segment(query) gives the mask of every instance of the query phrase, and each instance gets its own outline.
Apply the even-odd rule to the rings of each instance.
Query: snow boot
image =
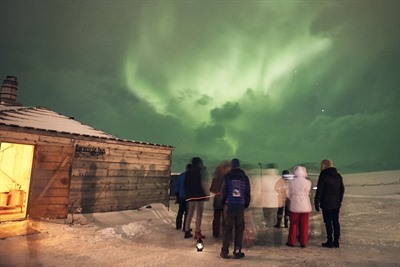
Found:
[[[185,231],[185,233],[184,238],[188,238],[193,237],[193,233],[192,235],[191,231]]]
[[[333,247],[337,248],[341,247],[339,245],[339,238],[334,238],[333,245]]]
[[[200,233],[202,232],[200,230],[199,232],[195,232],[194,239],[203,239],[206,237]]]
[[[221,258],[228,259],[229,258],[228,253],[229,255],[229,251],[223,251],[221,248],[220,256]]]
[[[329,238],[328,236],[327,241],[327,242],[321,244],[322,247],[331,248],[333,248],[333,245],[332,238]]]
[[[277,215],[277,223],[273,226],[276,228],[280,228],[281,227],[282,215]]]
[[[234,252],[233,251],[234,259],[239,259],[245,257],[245,255],[242,251],[241,253],[241,249],[237,248],[236,248]]]
[[[288,225],[289,220],[289,216],[285,216],[284,221],[284,227],[286,228],[290,227]]]

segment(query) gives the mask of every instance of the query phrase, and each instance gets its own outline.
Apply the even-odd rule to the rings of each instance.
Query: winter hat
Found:
[[[235,158],[231,160],[231,167],[232,169],[239,168],[240,166],[240,161],[236,158]]]
[[[294,172],[293,172],[295,177],[297,178],[298,177],[302,177],[307,178],[308,176],[306,168],[302,166],[297,166],[294,168]]]
[[[201,158],[199,157],[193,157],[191,161],[192,166],[195,167],[199,167],[203,165],[203,162]]]
[[[283,178],[284,177],[288,175],[289,173],[289,171],[287,170],[283,170],[282,173]]]

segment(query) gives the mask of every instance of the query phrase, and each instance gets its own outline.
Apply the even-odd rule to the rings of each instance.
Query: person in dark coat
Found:
[[[208,175],[207,168],[203,164],[203,160],[199,157],[193,157],[191,163],[192,167],[188,170],[187,169],[184,185],[185,183],[185,191],[187,204],[187,208],[185,228],[185,233],[184,237],[187,238],[194,236],[191,232],[191,222],[193,217],[196,211],[195,232],[194,239],[201,239],[205,238],[201,231],[202,218],[204,207],[204,202],[207,198],[209,196],[207,183],[208,181]]]
[[[242,249],[243,235],[245,227],[244,213],[245,209],[249,207],[250,203],[250,184],[248,176],[245,173],[240,167],[240,163],[238,159],[231,159],[231,169],[228,173],[224,175],[221,193],[221,201],[224,206],[223,215],[224,230],[222,246],[220,256],[225,259],[228,258],[229,250],[229,244],[231,239],[233,228],[235,232],[234,241],[234,249],[233,254],[235,259],[243,258],[246,255],[240,250]]]
[[[184,230],[186,219],[186,197],[184,185],[184,181],[186,176],[186,171],[191,168],[191,164],[187,164],[185,172],[183,172],[178,176],[175,187],[175,194],[177,203],[179,206],[176,218],[176,228],[177,230],[181,229],[183,224],[183,232]],[[182,221],[183,217],[184,219],[182,224]]]
[[[321,207],[322,208],[323,218],[325,225],[327,238],[327,242],[320,244],[324,247],[332,248],[335,247],[339,247],[340,230],[339,213],[344,194],[345,189],[342,176],[338,173],[337,169],[333,167],[333,161],[326,159],[321,161],[321,171],[318,179],[317,188],[314,201],[315,208],[318,213]]]

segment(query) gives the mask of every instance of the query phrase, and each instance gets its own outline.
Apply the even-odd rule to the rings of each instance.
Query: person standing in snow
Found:
[[[202,239],[206,237],[201,233],[201,228],[202,218],[204,207],[204,200],[209,196],[206,185],[208,180],[208,175],[207,168],[203,164],[203,160],[199,157],[193,157],[191,163],[191,169],[187,170],[184,184],[185,184],[185,189],[187,205],[187,214],[185,226],[185,233],[184,237],[189,238],[193,236],[191,232],[191,222],[195,212],[196,212],[195,232],[194,239]]]
[[[220,234],[221,222],[222,215],[223,211],[223,206],[221,202],[221,191],[223,179],[223,176],[228,172],[230,168],[229,161],[225,162],[223,162],[217,166],[214,173],[212,182],[210,188],[210,192],[214,194],[215,194],[213,202],[213,211],[214,209],[212,227],[213,237],[218,238]]]
[[[234,249],[233,254],[235,259],[243,258],[246,255],[240,250],[242,249],[243,235],[245,227],[244,214],[245,209],[249,207],[250,203],[250,182],[248,177],[240,167],[240,163],[238,159],[235,158],[231,160],[231,170],[223,176],[223,180],[221,194],[221,201],[224,206],[223,217],[224,228],[222,246],[220,256],[226,259],[228,258],[229,250],[229,246],[232,235],[233,227],[235,232],[234,241]]]
[[[312,185],[311,181],[307,179],[308,176],[306,168],[302,166],[296,166],[293,171],[294,175],[294,179],[288,181],[287,194],[290,201],[290,224],[289,231],[288,240],[286,244],[288,246],[294,247],[296,243],[297,231],[299,231],[299,241],[302,248],[306,248],[308,241],[309,215],[312,210],[310,198],[311,194],[311,189]]]
[[[175,195],[177,199],[177,202],[179,206],[176,219],[176,228],[177,230],[182,229],[182,224],[184,229],[185,226],[186,218],[186,196],[185,191],[184,182],[186,175],[187,170],[190,169],[191,165],[192,164],[188,164],[187,163],[185,172],[182,173],[178,176],[175,187]],[[182,223],[182,218],[184,218],[183,220],[183,224]]]
[[[278,202],[277,219],[277,223],[273,226],[276,228],[280,228],[281,226],[282,219],[284,218],[284,227],[288,229],[289,214],[290,216],[289,205],[290,202],[286,195],[287,179],[288,174],[289,176],[289,171],[287,170],[283,170],[282,173],[282,178],[277,181],[275,185],[275,190],[278,194]]]
[[[281,177],[277,168],[276,164],[272,163],[267,165],[267,168],[262,175],[260,180],[261,184],[261,189],[260,187],[261,193],[261,205],[264,219],[263,226],[267,228],[275,225],[276,210],[279,206],[278,196],[278,192],[276,192],[275,187],[276,183],[281,179]]]
[[[327,159],[321,160],[321,170],[317,184],[317,189],[314,200],[315,209],[318,213],[322,207],[323,220],[325,224],[327,238],[327,242],[320,244],[324,247],[332,248],[335,247],[339,247],[340,230],[339,213],[344,194],[345,189],[342,176],[338,173],[336,168],[333,167],[333,162]]]

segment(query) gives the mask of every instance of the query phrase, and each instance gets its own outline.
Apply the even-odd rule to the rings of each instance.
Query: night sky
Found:
[[[18,101],[26,106],[43,106],[120,138],[174,146],[172,172],[182,171],[187,161],[193,156],[201,155],[208,167],[221,160],[237,157],[247,166],[257,168],[260,164],[276,163],[279,169],[288,168],[300,163],[316,167],[322,158],[331,158],[340,171],[346,172],[400,169],[400,1],[379,0],[369,1],[251,1],[247,0],[203,1],[175,0],[151,1],[32,1],[0,0],[0,79],[4,80],[7,75],[17,76],[19,84]]]

